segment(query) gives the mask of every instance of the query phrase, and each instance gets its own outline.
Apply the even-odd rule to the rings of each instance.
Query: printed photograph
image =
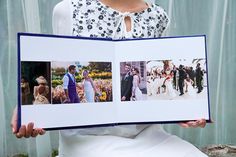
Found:
[[[147,98],[147,84],[146,77],[147,79],[146,70],[146,62],[142,61],[138,61],[140,62],[121,62],[120,64],[120,68],[121,88],[121,101],[135,101],[146,100]]]
[[[83,103],[104,102],[108,102],[112,101],[112,66],[111,62],[52,62],[52,90],[51,88],[52,94],[52,103],[55,104],[78,103]]]
[[[51,71],[50,62],[30,62],[25,61],[21,62],[21,99],[22,105],[29,105],[50,104],[51,102]]]
[[[204,58],[198,59],[189,59],[166,60],[156,60],[147,62],[147,94],[149,100],[165,100],[188,99],[207,99],[207,80],[206,61]]]

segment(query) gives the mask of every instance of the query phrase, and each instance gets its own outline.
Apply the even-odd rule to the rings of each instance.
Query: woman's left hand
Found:
[[[200,119],[200,120],[193,121],[183,122],[178,124],[184,128],[198,128],[196,127],[204,128],[206,125],[206,120],[204,119]]]

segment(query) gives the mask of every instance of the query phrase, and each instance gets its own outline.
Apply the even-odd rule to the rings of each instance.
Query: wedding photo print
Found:
[[[206,59],[188,59],[166,60],[155,60],[147,62],[147,92],[148,100],[167,100],[190,99],[207,99],[207,78],[206,63]]]
[[[21,94],[21,104],[24,105],[31,105],[50,104],[51,102],[51,71],[50,62],[36,62],[22,61],[21,64],[21,76],[20,80]]]
[[[121,62],[120,64],[120,68],[121,86],[121,101],[135,101],[146,100],[147,98],[147,88],[146,77],[147,79],[146,70],[146,62],[142,61],[138,61],[140,62]]]
[[[108,102],[112,101],[112,66],[111,62],[52,62],[52,103],[55,104],[79,103],[85,103],[104,102]]]

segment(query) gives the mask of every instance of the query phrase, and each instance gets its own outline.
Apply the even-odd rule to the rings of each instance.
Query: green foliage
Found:
[[[58,156],[58,150],[53,150],[51,156],[54,157]]]
[[[82,77],[81,75],[77,75],[76,77],[75,75],[76,82],[81,82],[83,78]]]
[[[112,73],[110,72],[103,72],[95,73],[97,72],[92,72],[88,75],[93,79],[111,79],[112,77]],[[59,85],[62,85],[63,83],[62,79],[55,77],[53,77],[52,82],[52,87],[55,87]],[[78,74],[74,77],[76,78],[76,82],[81,82],[83,79],[82,74]]]
[[[107,62],[89,62],[89,65],[90,69],[94,69],[95,71],[95,68],[98,72],[102,72],[102,71],[106,72],[110,72],[111,70],[111,63]]]
[[[63,81],[61,80],[52,80],[52,87],[56,87],[56,86],[64,84],[63,83]]]

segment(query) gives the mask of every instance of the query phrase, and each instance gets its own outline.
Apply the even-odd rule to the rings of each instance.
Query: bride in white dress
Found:
[[[134,98],[135,101],[140,100],[144,99],[143,98],[143,95],[141,90],[140,90],[139,86],[141,79],[140,81],[139,70],[137,68],[133,68],[132,70],[133,80],[132,95],[132,99]]]
[[[91,78],[87,75],[90,73],[86,70],[84,70],[83,73],[84,80],[83,83],[84,95],[85,93],[86,102],[94,102],[95,98],[95,95],[96,89],[93,82],[92,78]]]
[[[184,80],[186,89],[185,91],[188,95],[192,97],[196,97],[196,92],[194,88],[193,87],[193,83],[195,83],[191,80],[189,76],[186,76],[188,77]]]
[[[173,81],[172,80],[173,77],[169,68],[167,71],[166,69],[166,74],[165,81],[164,82],[166,83],[164,83],[166,87],[167,93],[169,99],[173,99],[175,96],[176,98],[176,94],[172,84]]]

